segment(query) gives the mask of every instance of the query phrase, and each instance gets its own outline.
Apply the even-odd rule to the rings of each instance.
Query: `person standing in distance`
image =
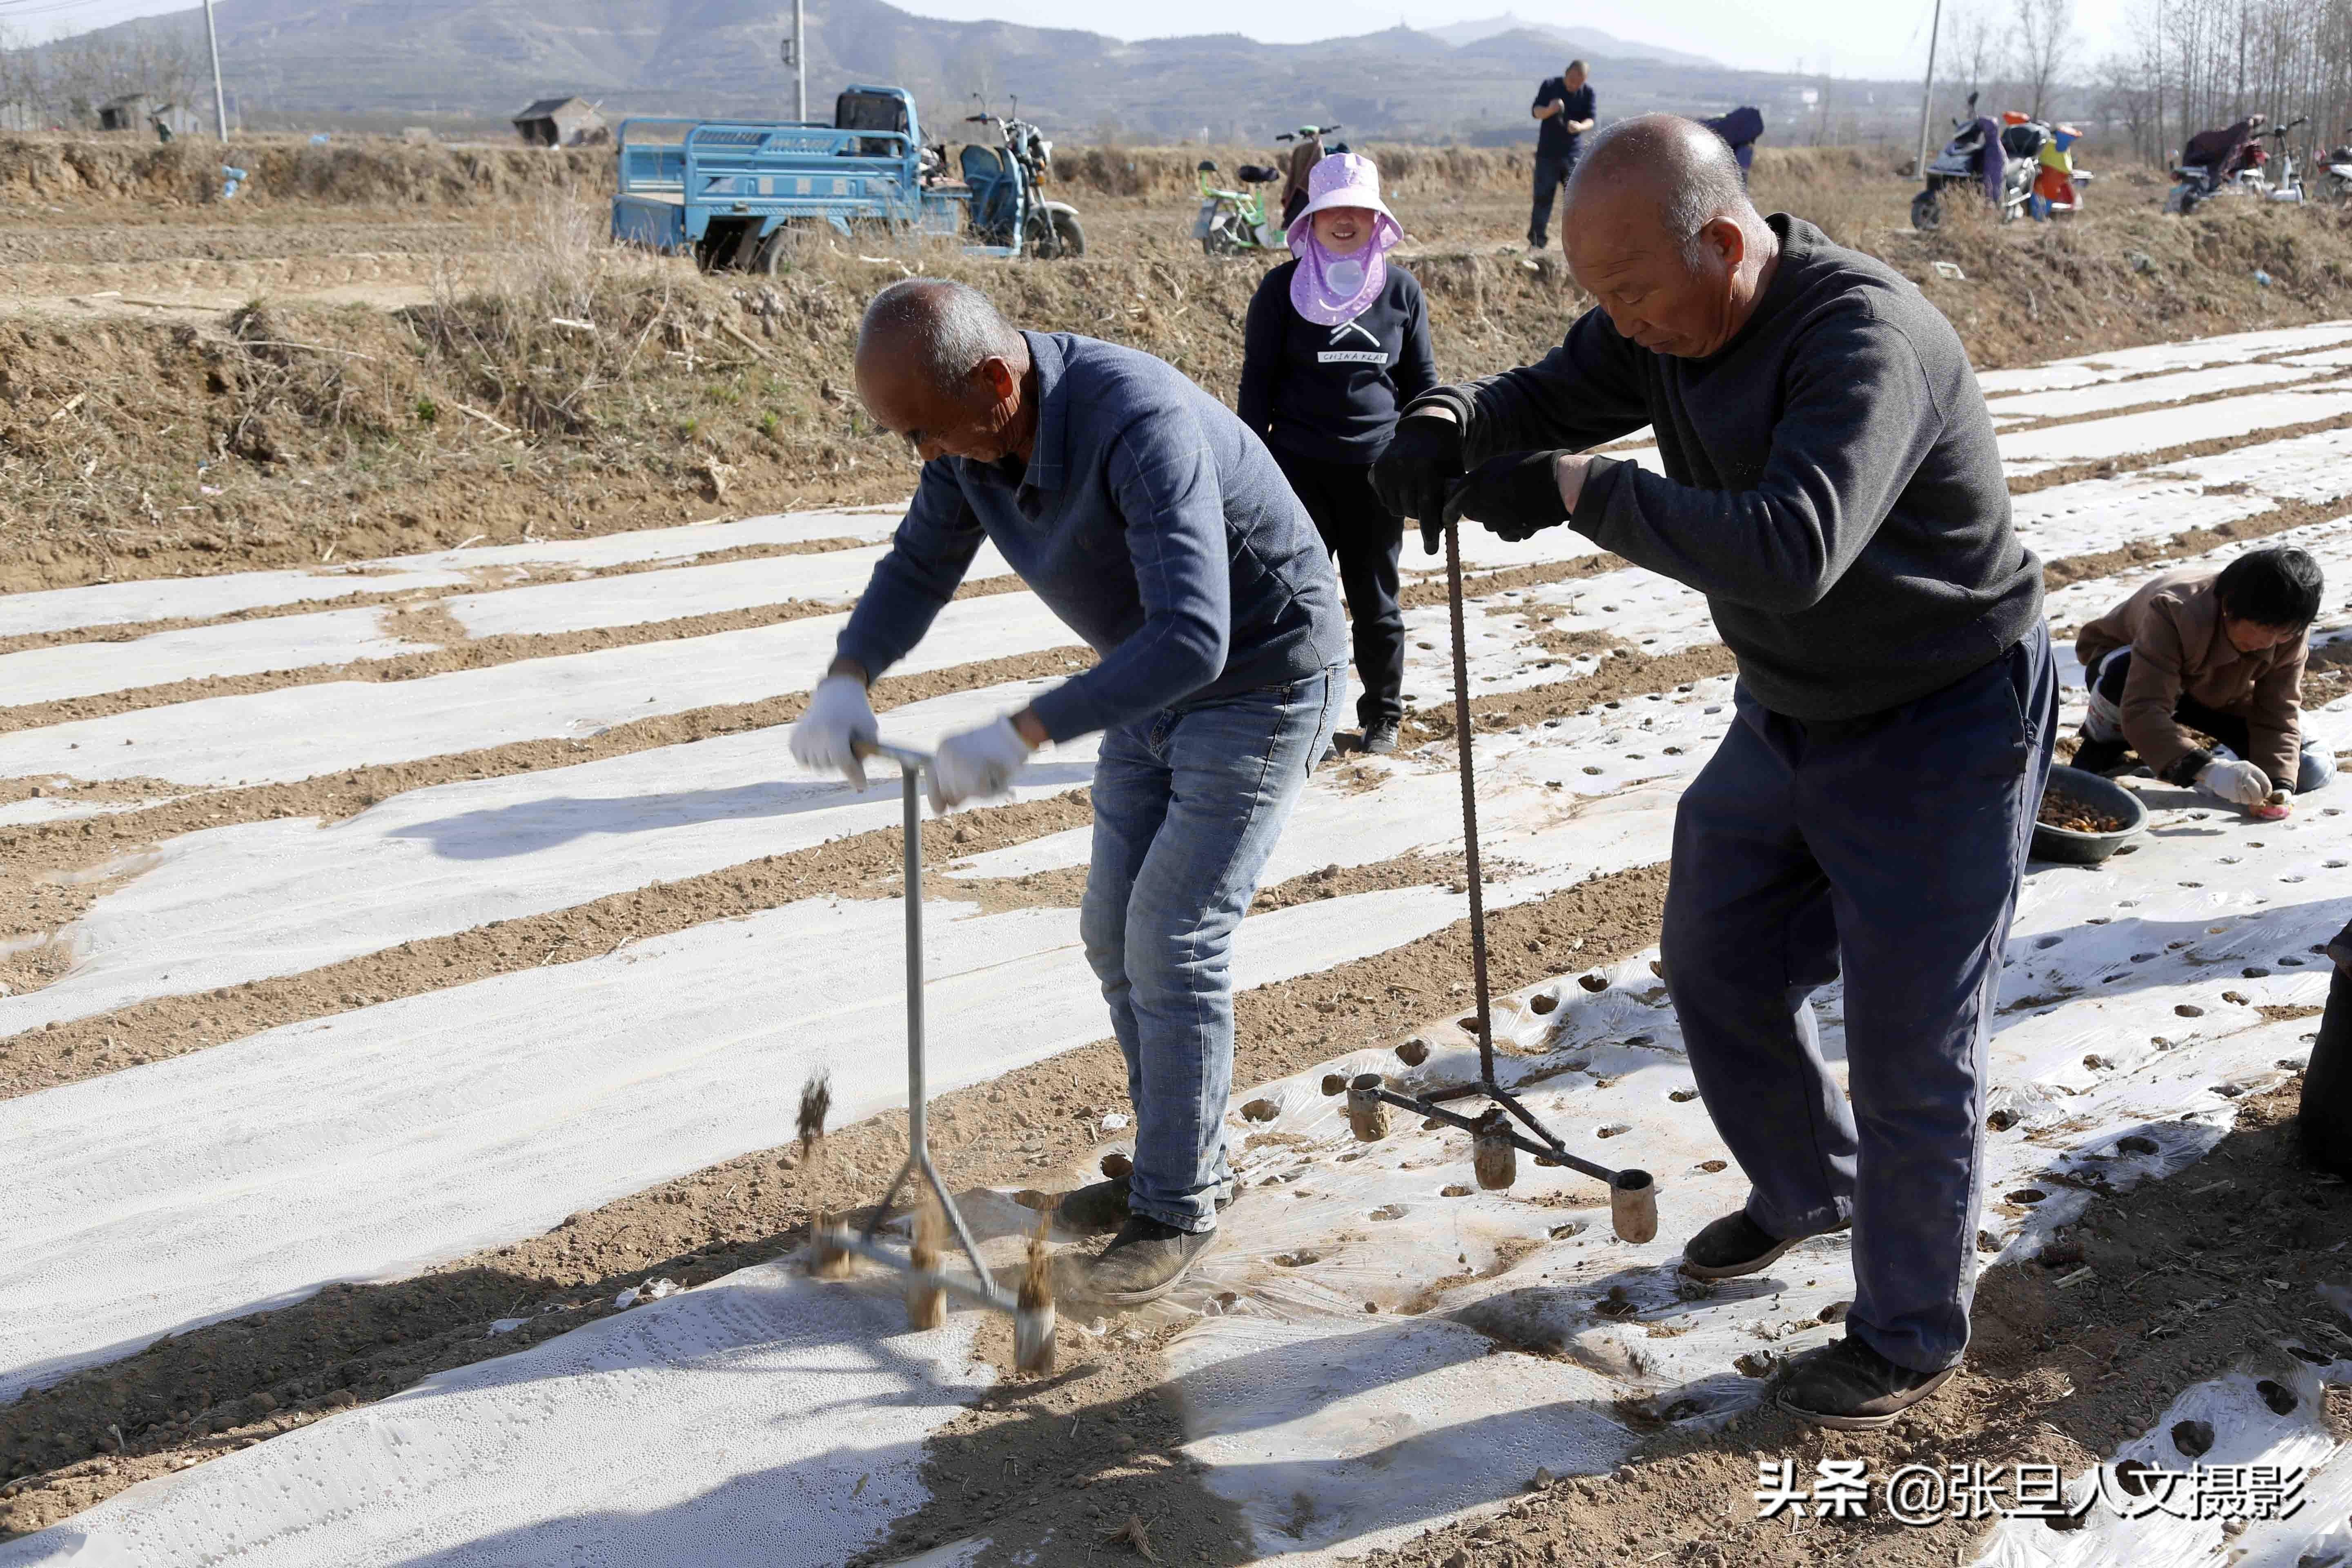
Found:
[[[1842,1339],[1794,1363],[1778,1395],[1783,1408],[1832,1428],[1882,1428],[1949,1382],[1968,1346],[1983,1174],[1989,1045],[2006,939],[2053,748],[2057,687],[2037,559],[2017,539],[1990,416],[1953,325],[1901,275],[1790,216],[1756,211],[1728,146],[1694,121],[1645,114],[1599,134],[1568,191],[1567,253],[1574,280],[1598,300],[1540,363],[1432,393],[1405,413],[1372,478],[1391,508],[1412,518],[1474,519],[1508,540],[1564,524],[1610,552],[1700,591],[1738,666],[1734,722],[1677,805],[1661,942],[1664,973],[1704,1104],[1751,1185],[1744,1204],[1685,1241],[1683,1271],[1707,1281],[1760,1273],[1805,1238],[1851,1227],[1856,1293]],[[1825,1061],[1810,994],[1843,978],[1844,1085]],[[1657,431],[1661,473],[1590,451],[1646,426]]]
[[[1554,199],[1577,165],[1584,135],[1596,122],[1595,97],[1582,59],[1571,60],[1561,76],[1540,82],[1531,108],[1531,117],[1539,122],[1538,148],[1534,163],[1534,186],[1528,240],[1530,249],[1545,249]],[[1563,216],[1563,249],[1566,240]]]
[[[1362,686],[1357,703],[1364,752],[1381,755],[1396,750],[1402,719],[1405,620],[1399,602],[1399,563],[1402,522],[1382,504],[1370,485],[1370,467],[1392,436],[1400,408],[1436,384],[1425,303],[1415,279],[1385,258],[1403,236],[1381,200],[1375,164],[1350,153],[1321,159],[1310,174],[1308,200],[1287,231],[1295,259],[1267,272],[1248,310],[1237,411],[1244,424],[1264,439],[1338,563],[1352,625],[1354,658]]]

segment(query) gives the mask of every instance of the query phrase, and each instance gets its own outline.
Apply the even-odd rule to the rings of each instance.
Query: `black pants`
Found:
[[[1340,580],[1352,624],[1354,660],[1360,679],[1359,721],[1367,728],[1383,720],[1401,721],[1405,625],[1398,595],[1402,521],[1387,510],[1370,484],[1370,464],[1331,463],[1275,448],[1274,455],[1327,546],[1337,557]]]
[[[1562,155],[1538,154],[1534,163],[1533,201],[1528,235],[1530,247],[1539,249],[1545,247],[1555,196],[1572,173],[1578,160],[1578,153],[1573,151]],[[1563,249],[1566,246],[1563,221]]]
[[[2306,1157],[2325,1170],[2352,1176],[2352,974],[2338,955],[2352,950],[2352,926],[2348,926],[2328,944],[2328,957],[2336,963],[2327,1000],[2306,1070],[2299,1110],[2299,1129]]]
[[[2184,693],[2177,702],[2174,717],[2179,723],[2212,737],[2242,759],[2248,759],[2251,752],[2250,731],[2245,717],[2210,709]],[[2111,701],[2120,703],[2131,668],[2131,649],[2126,647],[2105,658],[2095,676],[2098,693]]]

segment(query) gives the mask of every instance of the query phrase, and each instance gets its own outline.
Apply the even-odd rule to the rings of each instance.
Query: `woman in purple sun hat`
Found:
[[[1343,152],[1325,157],[1310,172],[1307,203],[1287,229],[1293,260],[1271,269],[1257,290],[1247,315],[1238,414],[1265,442],[1336,559],[1352,622],[1363,751],[1379,754],[1395,750],[1402,713],[1403,618],[1398,600],[1402,521],[1381,505],[1370,482],[1370,467],[1391,440],[1401,409],[1437,383],[1424,300],[1415,279],[1386,258],[1403,234],[1380,195],[1378,170],[1369,159]]]

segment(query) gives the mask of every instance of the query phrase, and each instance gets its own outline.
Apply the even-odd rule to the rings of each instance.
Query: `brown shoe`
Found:
[[[1114,1307],[1135,1307],[1159,1299],[1173,1289],[1189,1272],[1194,1261],[1220,1239],[1215,1230],[1188,1234],[1142,1214],[1130,1215],[1117,1237],[1088,1269],[1083,1293],[1091,1300]]]
[[[1088,1184],[1061,1195],[1053,1205],[1054,1223],[1081,1236],[1116,1233],[1130,1216],[1130,1185],[1128,1178],[1122,1177]],[[1231,1206],[1238,1194],[1238,1186],[1214,1202],[1220,1215]]]
[[[1124,1177],[1088,1184],[1062,1195],[1055,1205],[1053,1215],[1055,1225],[1080,1235],[1108,1234],[1118,1230],[1129,1216],[1129,1182]]]
[[[1742,1210],[1710,1223],[1686,1243],[1680,1272],[1695,1279],[1709,1280],[1738,1277],[1761,1271],[1807,1237],[1778,1238],[1764,1231]],[[1850,1227],[1843,1223],[1833,1228],[1843,1230]]]
[[[1816,1425],[1844,1430],[1868,1430],[1885,1427],[1945,1385],[1958,1369],[1958,1363],[1935,1373],[1919,1373],[1892,1363],[1850,1334],[1802,1357],[1793,1365],[1777,1397],[1780,1407]]]

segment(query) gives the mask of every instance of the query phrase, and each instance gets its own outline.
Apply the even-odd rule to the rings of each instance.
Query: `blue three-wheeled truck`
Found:
[[[1084,242],[1075,208],[1043,198],[1039,186],[1050,162],[1052,145],[1024,122],[976,114],[971,121],[994,126],[1003,149],[973,144],[963,149],[961,183],[948,179],[942,152],[923,146],[913,98],[897,87],[852,86],[838,95],[832,124],[633,118],[624,121],[618,134],[618,185],[611,219],[614,238],[670,254],[691,254],[703,270],[776,271],[793,226],[824,223],[846,237],[861,223],[893,231],[970,236],[971,248],[984,254],[1051,258],[1082,254]]]

